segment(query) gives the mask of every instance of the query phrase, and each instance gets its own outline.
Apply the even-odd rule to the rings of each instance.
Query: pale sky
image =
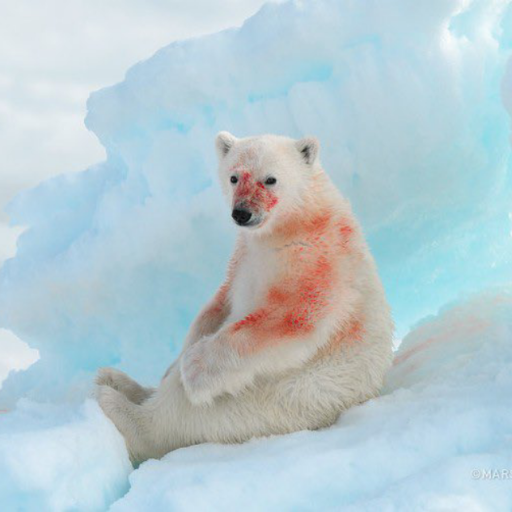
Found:
[[[8,217],[3,211],[7,202],[20,190],[31,187],[47,177],[66,172],[79,171],[104,158],[104,151],[94,136],[84,127],[85,105],[90,92],[121,80],[131,65],[150,56],[157,50],[175,40],[202,35],[242,24],[245,19],[257,11],[266,0],[47,0],[40,2],[33,0],[0,0],[0,264],[14,254],[16,237],[21,230],[8,228]],[[0,328],[0,384],[9,369],[25,366],[34,358],[15,337]]]

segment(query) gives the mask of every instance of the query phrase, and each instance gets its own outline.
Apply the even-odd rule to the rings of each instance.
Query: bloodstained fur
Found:
[[[239,176],[239,181],[236,187],[234,199],[235,204],[244,204],[246,207],[256,211],[261,209],[267,212],[276,206],[278,202],[278,199],[274,193],[265,187],[263,183],[254,181],[251,173],[247,171],[242,171]]]
[[[257,352],[266,347],[276,345],[282,341],[310,333],[321,320],[327,316],[332,305],[332,296],[338,280],[338,267],[336,263],[340,253],[345,253],[351,250],[350,244],[354,229],[345,219],[339,220],[328,210],[309,217],[305,216],[300,219],[292,219],[281,226],[276,238],[288,248],[288,263],[292,273],[270,288],[263,306],[232,326],[232,333],[246,332],[250,342],[240,347],[241,355]],[[339,332],[336,336],[338,344],[347,339],[358,341],[362,339],[363,329],[361,320],[353,319],[351,323]]]

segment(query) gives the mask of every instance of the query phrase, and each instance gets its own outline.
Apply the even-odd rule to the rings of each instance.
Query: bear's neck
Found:
[[[274,226],[272,230],[261,237],[261,242],[273,246],[279,246],[290,243],[302,241],[326,230],[332,218],[339,214],[337,204],[339,207],[339,194],[325,173],[322,172],[312,178],[312,183],[308,190],[307,194],[302,198],[302,203],[300,207],[297,211],[284,214],[278,225]]]

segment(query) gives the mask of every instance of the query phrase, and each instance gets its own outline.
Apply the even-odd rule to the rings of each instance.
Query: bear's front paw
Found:
[[[96,399],[106,416],[112,419],[116,411],[121,407],[125,397],[115,389],[107,385],[97,385],[95,392]]]
[[[183,354],[180,361],[180,369],[182,382],[186,392],[191,402],[197,405],[202,404],[210,404],[216,396],[222,393],[223,389],[222,382],[223,369],[222,360],[217,352],[214,339],[210,337],[205,337],[188,347]]]
[[[99,386],[105,385],[113,388],[118,390],[118,382],[126,379],[128,377],[121,371],[113,368],[107,367],[101,367],[97,372],[95,380],[96,385]]]

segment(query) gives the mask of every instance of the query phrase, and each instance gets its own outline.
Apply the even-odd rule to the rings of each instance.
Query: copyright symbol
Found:
[[[472,478],[477,480],[480,479],[481,475],[481,471],[478,469],[473,469],[471,475],[472,473]]]

